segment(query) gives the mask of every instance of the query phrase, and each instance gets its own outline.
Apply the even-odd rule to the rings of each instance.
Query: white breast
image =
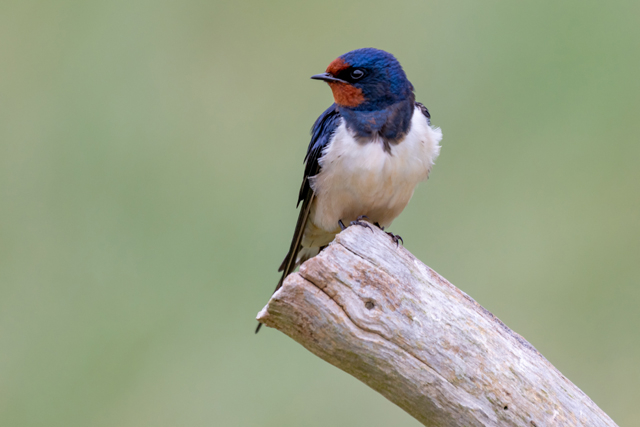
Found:
[[[383,142],[379,137],[367,142],[357,141],[342,120],[331,142],[324,150],[320,160],[321,172],[312,179],[312,186],[316,196],[315,205],[312,210],[311,220],[315,226],[328,232],[336,231],[339,219],[346,224],[361,215],[366,215],[371,222],[377,222],[382,226],[388,227],[407,205],[417,184],[426,179],[439,153],[440,148],[438,144],[442,137],[440,129],[431,127],[419,108],[415,108],[412,119],[410,131],[400,143],[391,145],[391,153],[385,152]]]

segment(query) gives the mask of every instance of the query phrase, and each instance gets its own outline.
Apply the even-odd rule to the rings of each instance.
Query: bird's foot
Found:
[[[369,223],[365,221],[363,221],[363,219],[367,219],[369,218],[365,215],[360,215],[362,216],[357,217],[355,221],[351,221],[349,225],[357,225],[368,228],[372,231],[373,231]],[[342,231],[343,231],[347,228],[342,221],[343,220],[338,220],[338,224]]]
[[[383,231],[384,231],[384,229],[385,227],[380,225],[378,222],[375,222],[374,225]]]
[[[350,225],[357,225],[362,226],[369,229],[369,230],[373,232],[373,230],[368,222],[362,220],[364,219],[368,219],[369,218],[365,215],[361,215],[357,217],[356,220],[351,222]]]
[[[400,235],[396,235],[392,233],[388,232],[384,232],[388,235],[389,235],[396,244],[398,247],[399,245],[400,240],[404,246],[404,242],[401,236]]]

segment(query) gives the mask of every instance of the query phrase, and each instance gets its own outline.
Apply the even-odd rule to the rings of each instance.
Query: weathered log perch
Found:
[[[543,357],[535,348],[471,298],[421,262],[378,229],[352,226],[337,236],[334,242],[317,256],[303,264],[298,273],[291,274],[258,315],[258,321],[283,332],[326,361],[354,376],[399,406],[426,426],[591,426],[612,426],[616,425],[596,404]]]

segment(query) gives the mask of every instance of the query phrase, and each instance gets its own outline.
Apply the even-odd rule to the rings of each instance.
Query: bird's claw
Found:
[[[373,230],[370,225],[370,224],[364,221],[357,220],[351,222],[350,225],[357,225],[362,226],[369,229],[369,230],[373,232]]]
[[[394,233],[388,232],[384,232],[388,235],[389,235],[396,244],[398,247],[401,241],[404,246],[404,242],[401,236],[397,235],[392,234]],[[378,222],[375,222],[374,225],[381,229],[383,232],[385,229],[385,227],[380,225]]]
[[[362,215],[357,217],[355,221],[351,221],[349,225],[357,225],[368,228],[369,229],[373,232],[373,230],[368,222],[364,221],[361,220],[369,218],[365,215]],[[347,228],[342,221],[343,220],[338,220],[338,224],[342,231],[343,231]]]
[[[367,219],[369,218],[365,215],[361,215],[357,217],[356,220],[351,222],[350,225],[357,225],[362,226],[367,228],[371,231],[373,232],[373,230],[368,222],[362,221],[363,219]]]
[[[384,232],[388,235],[389,235],[396,244],[398,247],[399,245],[400,240],[404,246],[404,242],[401,236],[399,235],[393,235],[395,234],[388,232]]]

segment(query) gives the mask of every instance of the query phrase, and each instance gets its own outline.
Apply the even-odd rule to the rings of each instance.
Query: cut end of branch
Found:
[[[257,316],[256,320],[263,324],[267,325],[268,319],[267,321],[269,313],[268,312],[268,303],[257,315]]]

